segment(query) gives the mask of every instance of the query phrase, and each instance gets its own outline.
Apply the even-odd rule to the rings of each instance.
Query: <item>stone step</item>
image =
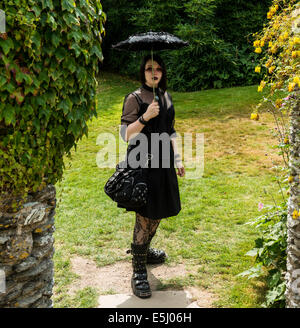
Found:
[[[98,308],[200,308],[195,300],[194,302],[191,295],[188,291],[175,291],[152,291],[152,296],[146,299],[142,299],[132,294],[125,294],[103,295],[99,297],[98,302],[99,305]]]

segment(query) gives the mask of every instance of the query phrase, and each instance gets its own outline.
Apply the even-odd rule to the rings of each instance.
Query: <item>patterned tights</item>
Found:
[[[141,216],[140,214],[136,213],[136,221],[133,234],[133,243],[139,245],[144,244],[149,242],[150,243],[152,239],[156,232],[156,230],[161,220],[159,219],[156,220]]]

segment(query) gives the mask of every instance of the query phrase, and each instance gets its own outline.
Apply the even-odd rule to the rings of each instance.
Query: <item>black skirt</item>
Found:
[[[169,141],[169,147],[164,147],[162,143],[159,143],[159,163],[158,167],[153,167],[154,159],[153,157],[149,164],[149,168],[145,169],[148,183],[148,192],[147,203],[145,206],[137,208],[127,208],[119,204],[116,206],[127,209],[125,211],[134,211],[145,217],[152,219],[160,219],[175,216],[180,212],[181,208],[180,196],[176,171],[174,165],[174,153],[171,141]],[[141,132],[147,136],[149,153],[154,154],[151,150],[151,139],[154,135],[150,133],[166,133],[170,136],[175,131],[173,126],[175,113],[173,105],[167,109],[164,107],[161,101],[159,101],[160,109],[159,115],[149,121],[149,124],[146,125]],[[142,115],[150,104],[142,103],[139,114]],[[170,166],[163,165],[163,158],[168,158]],[[129,144],[127,151],[127,156],[133,147]],[[167,154],[162,152],[169,148],[169,156],[164,156]]]

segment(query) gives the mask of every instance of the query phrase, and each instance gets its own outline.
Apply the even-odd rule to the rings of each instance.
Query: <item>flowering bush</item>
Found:
[[[269,22],[260,33],[254,33],[255,39],[253,43],[255,53],[262,54],[259,64],[255,68],[255,72],[261,74],[262,78],[258,88],[258,93],[266,89],[266,94],[251,115],[251,119],[258,120],[260,107],[265,103],[269,104],[269,110],[274,116],[276,127],[274,134],[279,140],[277,147],[283,158],[284,165],[281,169],[283,173],[282,181],[285,187],[295,179],[289,173],[289,127],[284,117],[296,103],[297,99],[294,93],[300,86],[299,71],[299,61],[300,55],[299,46],[300,42],[298,25],[299,19],[300,5],[294,0],[274,0],[267,14]],[[267,270],[267,283],[268,289],[264,306],[271,307],[285,307],[285,292],[286,286],[284,278],[286,270],[287,231],[286,227],[287,217],[287,203],[284,197],[282,188],[280,184],[280,191],[283,197],[283,202],[279,205],[266,206],[267,210],[265,214],[256,218],[252,222],[260,229],[262,236],[256,240],[255,248],[248,252],[247,255],[255,256],[256,265],[249,270],[239,274],[254,277],[264,275]],[[300,211],[294,208],[292,219],[299,219]]]
[[[299,67],[300,49],[300,44],[299,29],[296,22],[299,21],[299,16],[300,7],[296,0],[274,0],[267,15],[269,22],[263,29],[262,32],[254,34],[255,40],[253,43],[255,53],[264,54],[259,63],[255,68],[255,73],[263,74],[262,79],[257,91],[262,92],[265,87],[269,87],[268,96],[263,99],[263,102],[274,100],[275,105],[274,108],[280,110],[285,113],[293,98],[289,97],[284,98],[284,106],[281,95],[293,92],[296,86],[300,87]],[[257,112],[262,104],[262,102],[256,108]]]

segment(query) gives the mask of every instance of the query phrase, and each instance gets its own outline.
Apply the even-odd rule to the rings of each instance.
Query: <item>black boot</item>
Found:
[[[167,255],[165,252],[165,251],[150,247],[150,243],[148,243],[147,252],[146,263],[149,264],[157,264],[164,263],[167,257]],[[126,252],[127,254],[130,253],[132,254],[132,250],[130,249],[129,248]]]
[[[131,280],[131,284],[133,292],[135,295],[141,298],[149,298],[151,295],[151,291],[147,277],[146,261],[149,244],[138,245],[131,243],[131,252],[133,256],[132,261],[133,270],[133,274]]]
[[[157,264],[164,263],[167,257],[166,253],[162,250],[161,250],[154,248],[149,247],[147,254],[147,264]]]

